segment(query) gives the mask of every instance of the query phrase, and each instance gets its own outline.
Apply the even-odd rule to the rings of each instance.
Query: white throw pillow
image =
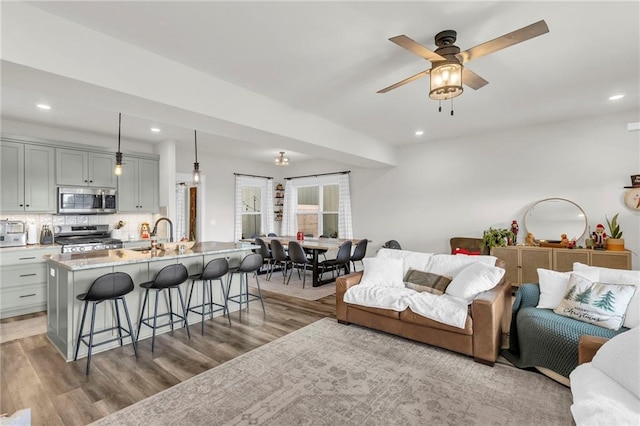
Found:
[[[540,294],[539,301],[537,308],[554,309],[559,305],[566,292],[571,273],[577,272],[561,272],[539,268],[537,270],[538,274]],[[585,270],[578,274],[592,281],[599,281],[599,273],[595,270]]]
[[[489,290],[496,286],[505,274],[505,269],[481,263],[473,263],[466,267],[454,277],[452,281],[447,287],[445,293],[451,296],[466,300],[469,305],[476,296],[482,292]]]
[[[636,290],[635,286],[630,285],[593,282],[577,274],[571,274],[566,293],[557,308],[553,309],[555,313],[588,323],[611,329],[616,331],[622,326],[628,305]]]
[[[392,287],[404,288],[403,275],[403,263],[402,259],[388,258],[378,258],[380,257],[369,258],[365,257],[363,260],[363,276],[359,284],[365,286]]]
[[[640,326],[617,335],[605,343],[596,353],[592,361],[592,365],[600,370],[638,398],[640,398],[640,363],[637,356],[640,352]]]
[[[629,284],[637,286],[636,292],[629,305],[623,325],[628,328],[633,328],[640,325],[640,271],[636,270],[624,270],[600,267],[589,266],[575,261],[573,265],[573,271],[583,271],[591,269],[597,270],[600,274],[599,281],[604,283],[621,284]]]

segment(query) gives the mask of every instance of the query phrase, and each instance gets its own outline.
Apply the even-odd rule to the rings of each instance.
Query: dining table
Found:
[[[306,237],[302,240],[297,240],[297,236],[279,236],[277,237],[261,237],[268,246],[273,239],[279,240],[286,249],[290,241],[295,241],[299,243],[303,249],[311,253],[312,279],[313,287],[317,287],[334,281],[333,274],[331,278],[324,279],[321,277],[319,259],[320,253],[329,250],[336,250],[346,241],[351,241],[355,246],[361,239],[325,238]],[[240,239],[241,242],[253,242],[256,240],[249,238]],[[346,266],[347,271],[351,270],[348,263]]]

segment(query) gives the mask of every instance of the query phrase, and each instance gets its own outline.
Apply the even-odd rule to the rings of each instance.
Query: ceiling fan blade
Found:
[[[392,90],[411,82],[429,74],[431,70],[430,69],[421,72],[401,81],[394,84],[378,91],[377,93],[385,93]]]
[[[432,62],[446,60],[445,58],[421,45],[410,38],[404,35],[400,35],[391,38],[388,40],[394,43],[419,56]]]
[[[472,71],[465,67],[464,67],[462,71],[462,83],[470,87],[475,90],[484,87],[489,82],[484,79]]]
[[[458,54],[463,64],[464,63],[505,48],[530,39],[549,32],[549,28],[544,20],[542,20],[487,42],[478,45]]]

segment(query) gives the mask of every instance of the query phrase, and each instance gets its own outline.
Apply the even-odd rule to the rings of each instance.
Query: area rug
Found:
[[[281,272],[275,271],[268,282],[265,275],[259,275],[260,287],[264,290],[307,300],[318,300],[327,296],[335,294],[336,290],[335,282],[330,283],[317,287],[312,287],[312,278],[310,274],[307,274],[304,290],[302,287],[303,282],[298,277],[295,270],[288,285],[283,284],[283,277]],[[250,280],[250,286],[255,286],[255,279]]]
[[[498,364],[492,367],[477,363],[469,357],[354,325],[342,325],[331,319],[325,318],[185,381],[175,386],[97,421],[94,425],[290,425],[311,424],[334,425],[446,425],[571,425],[571,394],[569,389],[540,374]]]
[[[18,339],[44,333],[47,333],[47,317],[45,316],[36,317],[13,322],[0,323],[0,344]]]

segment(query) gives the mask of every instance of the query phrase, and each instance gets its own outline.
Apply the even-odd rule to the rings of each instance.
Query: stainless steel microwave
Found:
[[[117,194],[115,189],[83,188],[70,188],[58,187],[57,210],[58,214],[109,214],[117,212]]]

